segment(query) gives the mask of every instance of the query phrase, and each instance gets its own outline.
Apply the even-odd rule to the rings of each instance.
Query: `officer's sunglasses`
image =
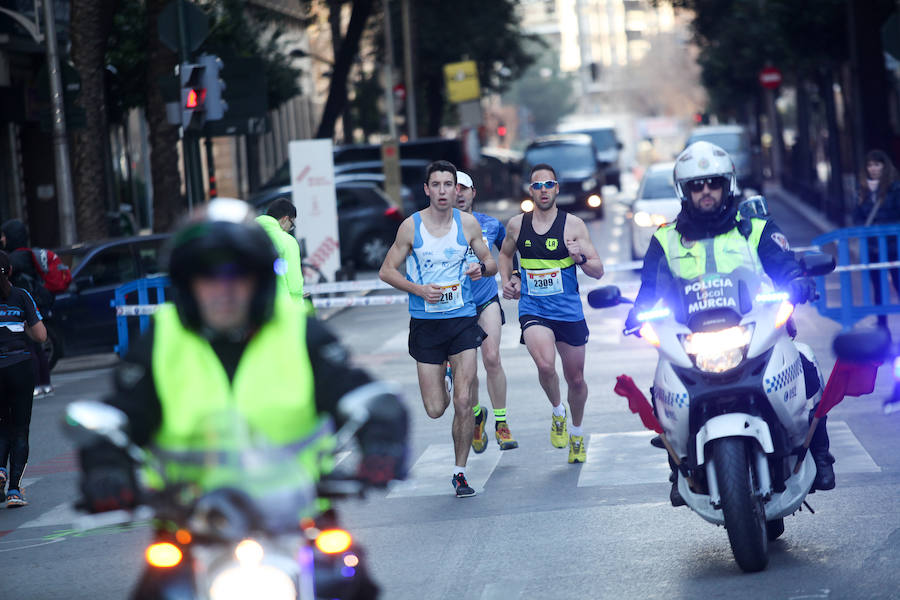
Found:
[[[692,180],[686,183],[689,191],[698,193],[703,191],[704,187],[708,187],[712,191],[717,191],[722,189],[725,184],[725,179],[721,177],[713,177],[711,178],[704,178]]]
[[[554,180],[549,180],[543,181],[532,182],[529,187],[533,190],[538,191],[543,188],[548,190],[553,188],[557,186],[558,182]]]

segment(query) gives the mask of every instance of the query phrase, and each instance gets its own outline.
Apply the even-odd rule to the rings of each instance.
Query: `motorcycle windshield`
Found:
[[[201,502],[208,498],[221,497],[224,491],[235,491],[257,509],[253,510],[265,523],[266,529],[278,531],[297,527],[298,517],[316,515],[316,464],[309,462],[318,458],[309,452],[310,448],[331,439],[332,428],[329,421],[324,421],[311,433],[288,443],[274,443],[266,435],[254,430],[243,415],[236,411],[228,410],[207,416],[194,433],[190,449],[152,448],[155,463],[150,469],[161,478],[165,496],[176,497],[184,507]]]
[[[753,309],[754,303],[761,299],[775,298],[773,281],[764,272],[754,249],[747,243],[732,243],[725,247],[716,247],[716,240],[712,238],[699,241],[686,248],[687,253],[672,258],[673,266],[664,263],[660,266],[667,271],[657,279],[663,283],[663,302],[670,310],[674,319],[694,331],[726,328],[737,324]]]

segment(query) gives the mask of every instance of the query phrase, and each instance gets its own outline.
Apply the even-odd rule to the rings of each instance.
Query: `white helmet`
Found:
[[[698,141],[687,147],[676,159],[674,170],[674,178],[676,193],[681,202],[690,201],[690,194],[685,185],[692,180],[720,177],[727,179],[729,195],[733,198],[737,196],[738,190],[734,164],[727,152],[718,146],[706,141]],[[729,197],[724,197],[723,205],[728,204]]]

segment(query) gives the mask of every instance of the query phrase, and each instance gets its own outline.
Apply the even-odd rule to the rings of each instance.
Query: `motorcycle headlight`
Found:
[[[266,554],[261,544],[250,538],[239,543],[233,552],[236,561],[214,575],[210,587],[209,595],[212,600],[235,600],[256,597],[279,600],[297,600],[298,591],[292,576],[284,570],[273,564],[262,564]]]
[[[711,373],[722,373],[739,365],[745,355],[752,336],[752,324],[731,327],[723,330],[708,332],[697,332],[683,336],[682,343],[684,350],[693,360],[697,368],[703,371]]]
[[[298,596],[297,588],[291,576],[275,566],[262,564],[236,564],[221,571],[213,578],[209,593],[211,600],[245,600],[249,598],[265,598],[271,600],[296,600]]]

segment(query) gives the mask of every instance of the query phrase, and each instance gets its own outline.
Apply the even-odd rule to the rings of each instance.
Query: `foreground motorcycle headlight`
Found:
[[[711,332],[697,332],[683,336],[682,342],[685,352],[692,357],[697,368],[703,371],[713,373],[722,373],[738,366],[744,357],[752,335],[752,325],[738,326]]]
[[[257,564],[251,565],[239,564],[225,569],[215,576],[210,587],[209,593],[211,600],[246,600],[250,598],[265,598],[269,600],[296,600],[298,596],[297,589],[292,578],[282,570],[272,565]]]

